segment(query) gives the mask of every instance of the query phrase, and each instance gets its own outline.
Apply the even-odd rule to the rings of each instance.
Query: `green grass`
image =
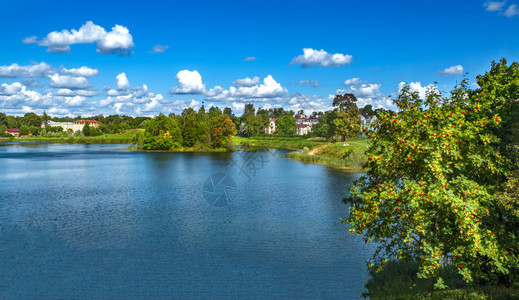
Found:
[[[236,145],[240,145],[242,146],[246,145],[252,147],[252,148],[257,147],[259,148],[264,147],[282,149],[291,150],[302,149],[306,147],[310,149],[325,144],[325,141],[319,141],[306,139],[302,137],[286,137],[272,136],[246,137],[234,136],[232,141]]]
[[[33,143],[72,143],[95,144],[131,144],[134,136],[138,130],[129,130],[125,132],[118,134],[108,134],[97,136],[91,136],[87,137],[81,136],[67,136],[65,135],[57,137],[51,137],[37,136],[14,138],[0,138],[0,143],[5,142]]]
[[[367,292],[363,295],[372,299],[431,299],[426,297],[426,288],[427,284],[426,280],[417,278],[418,266],[416,263],[401,261],[391,261],[380,271],[375,273],[366,284]],[[519,299],[519,289],[516,287],[507,287],[499,285],[486,285],[480,286],[467,284],[457,272],[455,268],[451,268],[446,266],[442,272],[441,276],[448,288],[442,290],[435,290],[432,299]]]
[[[321,144],[322,147],[315,149],[314,153],[311,151],[293,152],[289,153],[289,157],[303,162],[318,163],[342,167],[355,170],[361,170],[366,158],[364,153],[368,146],[366,138],[350,138],[343,142],[339,142],[334,144],[330,143]]]

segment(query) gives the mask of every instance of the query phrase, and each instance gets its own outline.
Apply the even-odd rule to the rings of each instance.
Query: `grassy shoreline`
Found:
[[[292,137],[262,136],[260,137],[252,137],[248,138],[242,137],[234,137],[233,141],[236,145],[247,146],[254,148],[274,148],[288,150],[299,150],[288,153],[287,157],[303,162],[328,165],[352,171],[364,171],[362,165],[366,159],[364,152],[368,146],[366,138],[349,138],[344,142],[332,143],[325,140],[316,138],[306,139],[302,137]]]
[[[261,150],[267,148],[273,148],[285,150],[296,150],[287,154],[287,157],[302,162],[329,165],[353,171],[362,171],[362,165],[365,159],[364,151],[367,149],[367,140],[364,138],[352,138],[348,139],[344,142],[332,143],[320,138],[287,137],[273,136],[245,137],[234,136],[232,141],[235,145],[243,147],[249,150]],[[0,143],[60,143],[83,144],[133,144],[134,132],[119,134],[109,134],[98,136],[87,137],[83,136],[77,136],[45,137],[37,136],[14,138],[0,138]],[[165,150],[143,150],[135,146],[131,146],[126,149],[131,151],[154,152],[166,152],[209,153],[218,153],[227,152],[228,150],[224,148],[220,149],[207,149],[190,147],[164,151]],[[350,150],[352,154],[345,158],[344,154]]]

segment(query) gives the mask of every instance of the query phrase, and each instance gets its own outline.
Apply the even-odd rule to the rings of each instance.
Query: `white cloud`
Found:
[[[463,66],[459,65],[455,65],[457,66],[452,66],[443,70],[437,73],[441,76],[447,76],[458,75],[462,74],[464,70]]]
[[[88,21],[77,30],[74,29],[70,30],[55,31],[51,32],[44,38],[40,40],[33,36],[24,39],[23,43],[35,43],[39,45],[48,47],[47,51],[57,53],[70,52],[70,45],[79,44],[96,43],[97,52],[105,54],[117,53],[121,55],[131,54],[134,45],[132,36],[129,32],[128,28],[120,25],[115,25],[109,33],[103,27],[96,25],[91,21]]]
[[[3,83],[0,87],[0,95],[13,95],[19,93],[24,87],[24,85],[18,82],[13,82],[15,83],[9,84]]]
[[[357,78],[346,79],[348,80],[344,81],[344,86],[357,85],[368,83],[365,81],[363,81],[356,77]]]
[[[296,112],[303,109],[306,114],[311,113],[315,111],[324,111],[332,109],[331,105],[332,101],[325,100],[320,97],[315,95],[313,96],[304,95],[300,93],[295,93],[297,94],[290,95],[286,101],[283,106],[287,109]]]
[[[303,80],[296,82],[296,83],[300,85],[305,85],[305,84],[315,88],[320,87],[320,85],[319,81],[315,80]]]
[[[151,51],[149,51],[150,54],[157,53],[164,53],[169,47],[170,46],[162,45],[155,45]]]
[[[86,100],[85,97],[77,94],[64,96],[54,93],[54,89],[41,93],[29,89],[24,85],[18,82],[16,82],[9,85],[4,83],[0,87],[0,110],[10,114],[19,115],[30,111],[34,111],[41,114],[45,110],[48,112],[53,111],[57,114],[61,115],[69,113],[68,107],[74,107],[74,113],[76,114],[84,112],[83,106]],[[56,109],[58,106],[60,109]]]
[[[368,104],[373,106],[373,108],[382,108],[394,110],[396,108],[392,102],[391,98],[382,94],[380,90],[382,84],[374,83],[369,83],[361,80],[357,78],[353,78],[351,83],[355,85],[347,85],[350,87],[347,89],[341,89],[336,91],[335,95],[330,95],[329,100],[332,101],[335,96],[341,94],[350,93],[354,94],[358,101],[357,106],[361,108]]]
[[[302,68],[306,68],[312,66],[335,67],[341,66],[345,65],[350,64],[353,58],[351,55],[338,53],[334,54],[330,54],[322,49],[321,50],[317,50],[310,48],[303,48],[303,54],[296,57],[291,61],[290,65],[296,64],[300,64]]]
[[[59,71],[60,74],[81,77],[90,77],[95,76],[99,74],[99,72],[97,69],[93,69],[85,66],[81,66],[83,67],[77,68],[67,69],[62,67]]]
[[[249,56],[251,57],[246,57],[246,58],[242,60],[245,62],[256,61],[257,59],[257,57],[253,56]]]
[[[252,78],[247,77],[242,79],[238,79],[232,82],[233,85],[239,87],[250,87],[256,85],[260,83],[260,78],[256,76]]]
[[[117,89],[120,90],[128,89],[130,86],[129,80],[128,80],[126,75],[123,71],[123,73],[121,73],[116,76],[117,84]]]
[[[498,2],[500,1],[490,1],[484,3],[484,7],[486,7],[486,11],[501,11],[506,3],[506,1]]]
[[[12,78],[19,77],[44,77],[55,72],[54,68],[44,62],[37,64],[29,65],[25,66],[21,66],[15,63],[8,66],[0,66],[0,77],[8,77]]]
[[[245,105],[245,103],[240,103],[234,102],[231,104],[232,108],[232,109],[235,114],[239,114],[243,113]]]
[[[192,71],[186,70],[182,70],[177,73],[176,78],[179,82],[178,85],[170,90],[170,94],[203,94],[205,91],[205,86],[202,82],[202,78],[200,74],[196,70]]]
[[[516,4],[513,4],[508,7],[508,8],[503,14],[507,17],[513,17],[519,15],[519,9]]]
[[[68,97],[82,96],[87,97],[92,97],[98,95],[98,94],[97,90],[91,89],[74,89],[74,90],[66,88],[61,88],[53,92],[54,95]]]
[[[198,110],[200,106],[200,102],[193,99],[192,99],[189,104],[189,107],[194,108],[192,109]]]
[[[263,79],[263,83],[252,86],[246,86],[238,87],[232,86],[227,90],[219,86],[216,86],[205,93],[206,99],[214,101],[227,101],[244,102],[267,101],[281,101],[286,94],[288,93],[286,88],[282,87],[271,75],[269,75]]]
[[[75,89],[83,89],[90,88],[91,86],[86,77],[78,77],[66,75],[64,75],[54,74],[49,76],[50,82],[49,80],[49,85],[52,87],[60,88]]]

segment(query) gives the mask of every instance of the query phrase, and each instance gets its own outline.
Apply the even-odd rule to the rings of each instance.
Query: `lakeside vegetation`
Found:
[[[14,142],[21,143],[67,143],[90,144],[132,144],[135,134],[143,130],[135,129],[116,134],[106,134],[95,136],[72,135],[46,136],[27,136],[15,138],[11,136],[12,137],[0,137],[0,143]]]
[[[358,171],[363,171],[363,165],[367,159],[365,152],[368,146],[366,138],[360,137],[356,138],[348,138],[343,142],[331,143],[329,142],[315,148],[314,149],[304,147],[302,151],[288,153],[288,157],[304,162],[323,164],[341,167]]]

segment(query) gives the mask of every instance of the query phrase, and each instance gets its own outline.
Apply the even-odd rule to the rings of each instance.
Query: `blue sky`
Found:
[[[393,96],[404,81],[423,94],[428,86],[437,82],[438,90],[447,91],[467,73],[470,81],[490,68],[490,62],[505,57],[509,62],[519,60],[519,0],[499,1],[398,1],[366,0],[318,1],[151,1],[143,2],[115,1],[0,1],[0,111],[17,116],[31,110],[41,114],[44,110],[53,115],[87,115],[104,114],[155,115],[159,113],[179,112],[189,106],[197,108],[202,104],[233,107],[239,113],[245,103],[253,102],[257,106],[303,109],[307,111],[328,109],[335,93],[354,92],[359,100],[359,107],[369,103],[377,107],[392,108],[388,96]]]

